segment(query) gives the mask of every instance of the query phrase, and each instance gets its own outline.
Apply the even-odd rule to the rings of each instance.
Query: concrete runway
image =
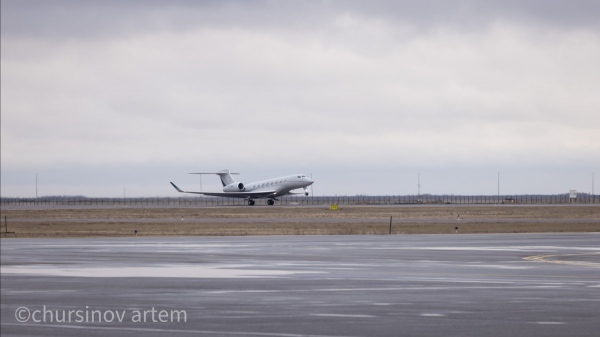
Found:
[[[529,234],[341,236],[209,237],[86,239],[1,239],[1,336],[100,336],[105,334],[128,336],[198,335],[221,336],[503,336],[597,336],[600,329],[600,233],[571,233],[567,234]],[[121,311],[125,313],[123,322],[49,322],[18,322],[15,315],[18,307],[27,307],[29,311],[42,310],[44,305],[51,311]],[[157,310],[186,310],[187,322],[131,322],[135,310],[149,311],[153,306]]]
[[[152,209],[157,208],[234,208],[240,207],[265,208],[328,208],[328,204],[310,205],[284,205],[276,204],[272,206],[260,205],[251,206],[241,205],[125,205],[43,205],[3,205],[2,209],[19,210],[36,210],[59,209],[111,209],[148,208]],[[386,208],[391,207],[395,208],[416,207],[434,208],[463,207],[488,207],[492,206],[499,207],[587,207],[594,206],[600,208],[600,203],[587,203],[533,204],[436,204],[418,204],[413,204],[352,204],[350,205],[342,204],[338,206],[343,207],[381,207]]]

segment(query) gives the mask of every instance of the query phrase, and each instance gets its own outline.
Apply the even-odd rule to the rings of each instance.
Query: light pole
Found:
[[[420,174],[422,173],[418,173],[418,196],[420,196]]]
[[[36,174],[36,200],[38,197],[38,175],[40,174]]]
[[[499,182],[500,174],[502,172],[498,172],[498,203],[500,203],[500,180]]]

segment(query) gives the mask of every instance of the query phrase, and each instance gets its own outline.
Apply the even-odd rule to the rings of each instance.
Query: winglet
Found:
[[[184,191],[180,189],[174,184],[171,182],[170,182],[173,187],[179,192],[182,192],[183,194]]]

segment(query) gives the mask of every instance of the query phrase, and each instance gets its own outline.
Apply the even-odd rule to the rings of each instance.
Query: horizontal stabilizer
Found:
[[[240,174],[238,173],[232,173],[227,169],[225,169],[218,172],[212,173],[187,173],[190,174],[201,174],[199,175],[206,174],[214,174],[219,175],[220,178],[223,186],[229,185],[235,182],[235,181],[231,175],[234,174]]]
[[[206,173],[187,173],[190,174],[215,174],[220,175],[218,174],[223,174],[223,172],[211,172],[213,173],[209,172],[208,173],[204,172]],[[228,173],[234,175],[238,175],[241,173]]]

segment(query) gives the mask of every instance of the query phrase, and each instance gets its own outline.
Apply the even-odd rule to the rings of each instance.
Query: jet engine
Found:
[[[245,187],[243,183],[234,182],[234,183],[227,185],[223,188],[223,191],[226,192],[240,192],[245,191]]]

